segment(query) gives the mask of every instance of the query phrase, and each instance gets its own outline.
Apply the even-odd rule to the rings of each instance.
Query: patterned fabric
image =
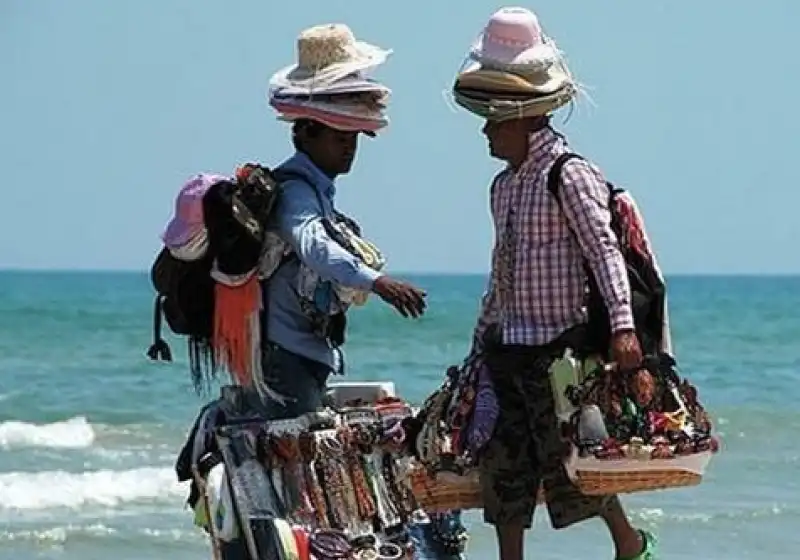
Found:
[[[587,278],[582,263],[584,255],[598,280],[599,287],[609,308],[613,331],[634,327],[626,268],[610,223],[610,215],[607,205],[608,191],[601,173],[584,161],[572,160],[565,165],[562,175],[563,213],[546,187],[547,173],[558,155],[569,151],[566,140],[549,127],[531,134],[528,158],[518,170],[506,169],[495,178],[491,191],[491,204],[496,240],[492,260],[492,274],[475,333],[476,350],[480,350],[488,325],[496,323],[502,328],[502,342],[511,344],[540,345],[549,342],[571,327],[586,321],[585,300]],[[567,219],[576,233],[573,237]]]

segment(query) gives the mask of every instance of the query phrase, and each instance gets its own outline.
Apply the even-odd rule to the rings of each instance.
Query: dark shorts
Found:
[[[500,410],[494,434],[486,447],[480,463],[485,522],[496,525],[522,525],[527,528],[531,527],[539,486],[543,485],[552,527],[559,529],[599,515],[616,501],[617,497],[591,497],[582,495],[568,478],[562,462],[568,447],[560,435],[549,377],[549,368],[556,356],[556,352],[547,352],[537,347],[511,346],[497,346],[487,356],[487,365],[490,370]]]

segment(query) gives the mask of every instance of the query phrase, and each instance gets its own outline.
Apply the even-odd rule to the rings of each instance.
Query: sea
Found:
[[[196,394],[191,385],[182,341],[170,337],[175,363],[153,363],[144,355],[152,336],[153,294],[146,273],[1,272],[0,277],[0,560],[153,560],[198,560],[211,557],[208,543],[184,505],[188,487],[175,481],[174,460],[198,411],[211,396]],[[669,279],[671,322],[680,371],[698,387],[701,400],[711,413],[723,445],[699,486],[624,496],[623,501],[634,524],[658,534],[661,559],[796,559],[800,543],[800,277],[677,277]],[[401,395],[418,404],[441,383],[446,366],[459,362],[466,353],[485,279],[480,276],[407,276],[429,292],[429,311],[421,320],[406,320],[377,300],[353,312],[346,353],[348,380],[392,380]],[[613,559],[613,552],[603,524],[595,520],[561,531],[551,530],[545,511],[538,511],[533,530],[527,535],[528,557],[542,559]],[[479,511],[464,514],[470,530],[469,559],[489,560],[497,557],[493,530],[483,524]]]

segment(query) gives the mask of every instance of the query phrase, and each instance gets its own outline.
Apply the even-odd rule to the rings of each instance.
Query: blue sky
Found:
[[[3,0],[0,4],[0,168],[4,174],[0,207],[0,268],[146,269],[159,246],[159,235],[172,210],[174,194],[186,176],[201,170],[226,172],[247,159],[274,165],[290,153],[287,125],[277,122],[264,97],[268,80],[273,71],[293,61],[297,32],[315,23],[347,22],[359,37],[396,51],[377,75],[393,88],[392,125],[380,138],[363,141],[354,172],[340,181],[339,207],[358,218],[388,255],[391,269],[404,271],[485,272],[492,239],[487,196],[489,180],[501,165],[488,157],[479,120],[448,105],[444,96],[469,44],[499,3],[478,0],[463,2],[337,0],[293,2],[183,0],[95,1],[85,0]],[[792,32],[800,16],[800,3],[782,0],[764,2],[663,0],[556,1],[528,4],[566,52],[576,76],[590,87],[595,107],[583,102],[563,128],[576,148],[596,161],[613,181],[635,192],[667,273],[800,273],[800,253],[793,246],[800,237],[798,182],[792,172],[800,118],[793,103],[800,97],[800,65]]]

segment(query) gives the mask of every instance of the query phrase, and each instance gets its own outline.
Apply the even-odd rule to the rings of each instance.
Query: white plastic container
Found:
[[[217,538],[229,543],[238,537],[237,523],[231,499],[231,495],[225,470],[224,464],[220,463],[210,470],[206,484],[206,488],[209,506],[209,520],[213,525]]]

